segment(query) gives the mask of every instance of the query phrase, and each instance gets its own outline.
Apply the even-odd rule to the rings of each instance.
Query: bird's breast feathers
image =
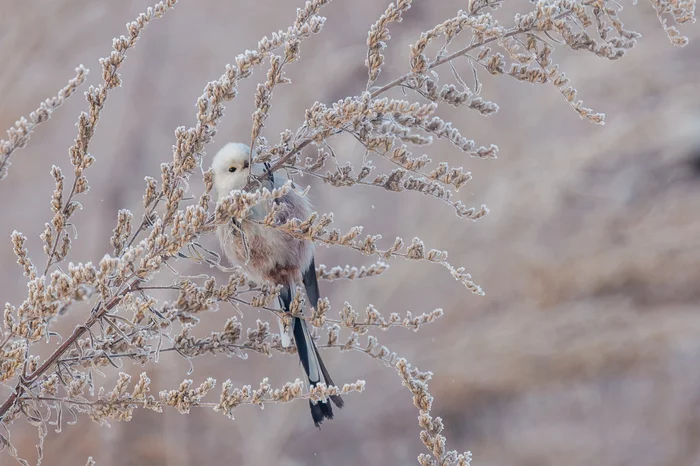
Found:
[[[270,280],[276,269],[293,267],[302,271],[309,265],[313,256],[313,244],[307,241],[296,239],[289,233],[257,223],[262,221],[269,212],[270,206],[264,203],[251,209],[248,218],[238,222],[233,221],[225,225],[221,225],[217,230],[218,239],[229,261],[243,267],[255,279]],[[277,217],[277,224],[282,224],[293,218],[304,220],[310,215],[311,209],[308,200],[292,193],[280,198],[281,209]]]

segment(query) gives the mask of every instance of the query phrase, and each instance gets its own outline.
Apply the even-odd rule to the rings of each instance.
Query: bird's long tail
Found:
[[[318,350],[311,336],[307,323],[304,319],[293,318],[293,334],[300,360],[308,379],[310,385],[314,386],[320,383],[326,384],[326,386],[335,385],[330,376],[321,358]],[[332,395],[329,400],[309,401],[312,416],[315,426],[319,427],[323,420],[333,418],[333,411],[331,401],[339,408],[343,407],[344,403],[341,397],[337,395]],[[280,294],[280,303],[284,311],[289,312],[291,303],[291,289],[285,286]]]

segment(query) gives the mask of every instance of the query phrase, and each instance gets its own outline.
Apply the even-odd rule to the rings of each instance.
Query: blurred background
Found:
[[[444,418],[449,448],[473,451],[475,465],[700,465],[700,315],[697,310],[700,293],[700,34],[696,26],[684,28],[692,41],[685,50],[671,47],[649,3],[624,2],[626,26],[643,33],[640,44],[618,63],[583,54],[558,49],[553,56],[571,78],[585,104],[608,115],[605,127],[583,122],[552,86],[536,86],[481,74],[484,98],[496,101],[502,110],[487,119],[467,110],[442,109],[439,113],[479,144],[500,146],[498,160],[473,160],[441,141],[426,150],[434,158],[471,170],[475,178],[458,195],[466,204],[489,206],[491,214],[476,223],[456,218],[449,207],[416,193],[397,195],[370,188],[343,190],[312,182],[312,195],[320,212],[334,211],[340,228],[362,223],[368,233],[424,239],[427,246],[448,249],[453,264],[465,266],[487,293],[485,297],[472,296],[437,265],[396,262],[382,277],[365,281],[320,283],[337,313],[346,299],[360,312],[371,302],[383,313],[445,309],[446,317],[416,333],[400,328],[378,334],[379,341],[424,370],[433,371],[434,414]],[[393,370],[362,354],[325,352],[323,356],[337,384],[366,379],[366,393],[347,397],[347,407],[319,431],[313,427],[306,402],[237,409],[235,422],[207,409],[186,415],[137,411],[132,421],[101,428],[86,418],[47,437],[44,465],[77,465],[92,455],[99,465],[386,465],[413,464],[423,449],[410,393]],[[144,175],[159,177],[159,164],[170,159],[175,127],[194,124],[196,98],[238,53],[255,47],[258,39],[292,23],[298,2],[275,0],[237,2],[203,0],[181,3],[162,19],[152,22],[122,68],[124,86],[111,92],[90,150],[97,160],[87,173],[92,188],[76,218],[79,236],[69,260],[97,261],[107,252],[118,209],[128,207],[140,218]],[[100,83],[99,57],[109,54],[112,37],[124,33],[124,25],[151,4],[145,0],[99,2],[84,0],[0,0],[0,128],[7,128],[66,83],[80,62],[92,70],[87,84]],[[337,0],[322,12],[328,19],[324,32],[302,44],[300,61],[285,68],[294,85],[277,88],[266,134],[273,142],[284,128],[296,129],[314,100],[329,103],[365,89],[366,31],[387,5],[373,0]],[[51,164],[60,165],[70,173],[67,150],[75,136],[77,113],[86,107],[81,91],[33,134],[29,147],[16,153],[8,178],[1,183],[0,300],[18,304],[25,298],[25,282],[8,238],[14,228],[27,234],[31,257],[43,264],[39,235],[50,216]],[[295,356],[264,357],[253,354],[246,360],[207,356],[198,359],[190,376],[187,362],[171,354],[147,369],[156,390],[174,388],[186,377],[198,384],[208,376],[254,386],[266,375],[275,387],[303,375]],[[408,70],[408,46],[420,33],[456,13],[463,1],[416,2],[401,25],[392,25],[387,64],[377,83],[385,83]],[[242,83],[240,96],[229,105],[210,155],[229,140],[249,141],[254,86],[267,70],[263,69]],[[320,248],[316,260],[329,266],[370,264],[372,259],[336,249]],[[12,428],[13,442],[27,458],[35,458],[36,429],[18,421]],[[223,307],[197,327],[200,333],[219,328],[233,309]],[[341,158],[358,161],[363,151],[349,141],[339,140],[335,147]],[[70,332],[87,311],[80,307],[56,324],[61,332]],[[504,7],[502,19],[530,7],[523,1]],[[210,270],[181,262],[180,272],[203,273]],[[135,375],[143,369],[127,361],[124,369]],[[268,316],[249,310],[248,320]],[[466,62],[457,66],[470,77]],[[0,464],[12,463],[3,452]]]

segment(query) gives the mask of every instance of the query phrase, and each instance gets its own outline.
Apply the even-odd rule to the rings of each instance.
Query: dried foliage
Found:
[[[289,83],[283,69],[300,58],[301,42],[322,31],[326,19],[318,14],[328,0],[311,0],[298,10],[293,25],[259,41],[256,49],[237,56],[220,78],[207,84],[198,100],[195,125],[176,128],[172,160],[162,164],[160,180],[148,176],[139,223],[130,211],[120,209],[110,242],[114,252],[92,262],[65,263],[71,248],[72,219],[82,206],[77,199],[88,192],[87,170],[95,160],[88,150],[109,93],[122,84],[118,70],[148,23],[174,7],[176,0],[158,3],[127,25],[128,35],[114,39],[111,55],[102,59],[102,82],[85,93],[89,109],[78,116],[76,141],[69,151],[73,175],[68,191],[62,169],[52,167],[55,189],[50,201],[52,216],[41,235],[46,261],[42,271],[30,258],[24,234],[15,231],[11,238],[17,261],[27,278],[28,296],[20,305],[5,304],[0,342],[0,381],[12,390],[0,407],[0,441],[10,455],[26,465],[10,442],[11,424],[22,417],[38,428],[39,461],[49,424],[60,431],[66,412],[75,420],[83,413],[99,424],[130,419],[136,407],[160,411],[170,406],[185,414],[194,408],[211,408],[232,418],[238,405],[325,399],[333,395],[364,391],[364,380],[337,387],[320,385],[309,390],[300,379],[273,389],[265,378],[256,390],[249,386],[236,388],[226,380],[217,391],[216,380],[184,380],[179,387],[152,395],[146,371],[133,383],[130,375],[120,372],[114,385],[95,387],[102,368],[129,358],[147,367],[157,362],[164,352],[190,360],[213,353],[246,358],[251,351],[267,355],[292,352],[262,319],[246,331],[237,317],[231,317],[219,331],[198,335],[197,323],[225,302],[237,309],[259,308],[272,318],[290,318],[272,306],[280,290],[267,283],[253,283],[240,269],[226,269],[216,252],[208,250],[198,241],[224,223],[243,218],[256,204],[271,203],[294,188],[291,183],[273,191],[257,188],[264,174],[250,180],[248,191],[235,191],[212,206],[212,175],[202,162],[224,113],[224,103],[236,98],[238,82],[269,62],[265,81],[257,86],[251,133],[251,157],[267,166],[269,171],[284,170],[292,176],[307,174],[335,187],[371,186],[394,192],[417,191],[449,205],[458,217],[475,221],[489,213],[485,206],[467,207],[453,194],[470,181],[472,173],[413,152],[441,137],[474,159],[494,159],[497,146],[479,146],[437,115],[440,104],[470,108],[487,117],[500,107],[480,97],[479,73],[510,76],[520,81],[553,85],[582,118],[602,125],[605,116],[585,107],[552,56],[553,49],[586,51],[610,60],[621,58],[640,36],[625,28],[620,18],[621,6],[610,0],[544,0],[533,2],[530,13],[516,15],[509,24],[501,24],[494,16],[501,0],[468,0],[465,10],[421,34],[411,46],[405,74],[379,86],[373,85],[380,76],[391,25],[410,13],[411,0],[393,2],[371,27],[367,39],[367,90],[329,105],[317,102],[306,110],[304,123],[295,131],[285,130],[276,144],[262,136],[276,85]],[[472,456],[447,450],[442,421],[431,413],[432,399],[427,386],[432,374],[418,370],[377,342],[374,332],[397,326],[415,331],[444,315],[441,308],[417,316],[390,312],[387,318],[370,304],[363,317],[347,301],[335,315],[325,297],[302,316],[305,303],[296,299],[292,311],[328,333],[322,348],[359,351],[394,368],[413,395],[423,442],[429,452],[418,457],[421,465],[466,465]],[[464,268],[451,264],[445,251],[427,248],[418,237],[406,243],[401,237],[382,246],[381,234],[363,236],[359,225],[344,232],[331,228],[333,213],[313,214],[307,219],[278,219],[274,209],[261,225],[319,244],[349,249],[380,260],[369,267],[317,267],[318,278],[329,280],[372,278],[385,272],[394,258],[438,264],[473,294],[484,294]],[[8,140],[0,142],[0,180],[6,175],[11,153],[25,146],[32,131],[84,81],[88,70],[80,66],[67,86],[8,131]],[[694,21],[694,1],[651,1],[673,45],[687,44],[676,27],[667,24]],[[151,283],[160,272],[175,268],[178,258],[229,271],[229,282],[220,283],[204,273],[196,278],[181,277],[164,287]],[[56,335],[51,326],[57,316],[71,311],[78,301],[89,301],[92,310],[70,335]],[[333,136],[349,134],[367,149],[358,169],[332,149]],[[474,72],[471,86],[459,75],[452,62],[466,59]],[[206,189],[196,197],[190,196],[189,178],[201,174]],[[418,101],[390,99],[382,96],[391,89],[402,89]],[[40,340],[55,344],[50,355],[41,358],[33,349]],[[158,301],[154,290],[172,294],[172,300]],[[448,70],[446,83],[440,84],[437,70]],[[315,148],[309,156],[301,156],[307,145]],[[377,168],[369,157],[375,157],[386,169]],[[438,39],[443,45],[430,52]]]
[[[15,150],[20,149],[26,146],[29,140],[31,134],[38,125],[48,120],[54,111],[64,103],[86,79],[88,71],[84,66],[81,65],[76,68],[76,76],[70,80],[66,86],[60,90],[56,96],[49,98],[42,102],[36,110],[30,114],[29,119],[22,117],[16,122],[14,126],[7,131],[8,140],[0,140],[0,180],[4,179],[7,175],[11,156]]]

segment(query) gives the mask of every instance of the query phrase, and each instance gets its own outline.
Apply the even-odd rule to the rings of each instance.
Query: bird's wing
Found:
[[[315,267],[315,262],[313,256],[308,267],[303,274],[303,282],[305,286],[307,296],[309,300],[309,306],[316,308],[318,306],[318,302],[320,298],[319,288],[317,278]]]

